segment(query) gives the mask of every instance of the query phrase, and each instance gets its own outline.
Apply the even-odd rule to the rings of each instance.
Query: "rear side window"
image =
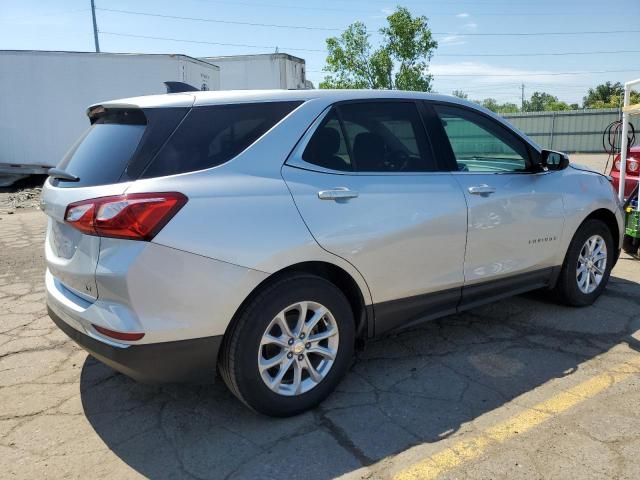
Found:
[[[119,110],[106,113],[95,121],[91,126],[70,149],[57,167],[79,178],[78,182],[71,182],[54,180],[55,184],[62,187],[76,187],[100,185],[118,182],[123,172],[137,149],[146,128],[146,119],[143,112],[139,110]]]
[[[352,102],[339,105],[331,111],[313,135],[303,153],[302,159],[310,163],[334,170],[366,172],[424,172],[437,170],[424,127],[416,106],[413,102]]]
[[[220,165],[237,156],[294,109],[302,102],[265,102],[261,103],[224,105],[196,107],[191,110],[147,169],[142,175],[143,178],[171,175],[206,169]]]
[[[328,169],[342,171],[353,171],[351,160],[346,145],[339,120],[334,109],[325,118],[319,127],[315,132],[304,150],[302,157],[306,162],[323,167]]]

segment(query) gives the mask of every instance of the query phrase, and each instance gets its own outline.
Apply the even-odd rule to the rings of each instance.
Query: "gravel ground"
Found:
[[[16,210],[25,209],[33,209],[38,207],[41,192],[41,188],[47,176],[31,176],[33,177],[16,182],[12,187],[0,188],[0,214],[13,214]]]

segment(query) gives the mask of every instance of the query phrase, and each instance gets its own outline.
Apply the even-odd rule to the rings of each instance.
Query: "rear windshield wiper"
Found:
[[[58,179],[67,181],[76,182],[80,180],[80,178],[69,173],[63,170],[56,168],[52,168],[47,171],[49,176]]]

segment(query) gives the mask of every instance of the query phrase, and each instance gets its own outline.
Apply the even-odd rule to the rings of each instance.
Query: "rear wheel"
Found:
[[[353,356],[355,330],[353,313],[345,296],[336,286],[322,278],[305,274],[296,274],[277,281],[265,289],[247,304],[225,337],[222,348],[220,362],[220,373],[230,390],[243,402],[258,412],[275,416],[288,416],[300,413],[318,404],[333,390],[345,373]]]
[[[611,233],[606,224],[593,218],[584,222],[577,231],[569,247],[556,287],[556,291],[561,301],[572,306],[586,306],[591,304],[600,296],[608,281],[614,260],[614,247]]]

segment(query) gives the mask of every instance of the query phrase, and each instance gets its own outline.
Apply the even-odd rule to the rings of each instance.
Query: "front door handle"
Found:
[[[322,200],[336,200],[349,199],[358,197],[358,192],[349,189],[345,187],[338,187],[338,188],[327,190],[322,190],[318,192],[318,198]]]
[[[483,185],[472,186],[468,188],[468,190],[470,194],[481,195],[488,195],[496,192],[496,188],[485,184],[481,184]]]

